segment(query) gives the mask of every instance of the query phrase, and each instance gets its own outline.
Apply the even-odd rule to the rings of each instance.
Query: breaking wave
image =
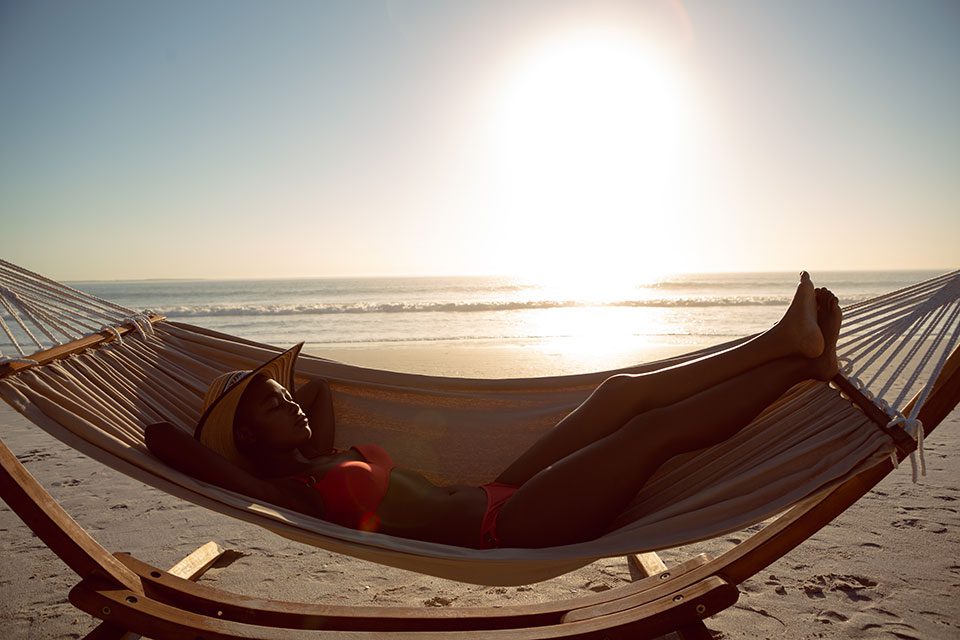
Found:
[[[318,315],[397,313],[459,313],[593,307],[666,308],[770,306],[785,306],[791,301],[789,296],[730,296],[726,297],[699,297],[665,298],[597,302],[585,301],[530,300],[524,301],[440,302],[409,302],[282,304],[217,305],[183,305],[155,308],[151,311],[171,318],[207,316],[251,316]],[[843,300],[847,303],[857,300]]]

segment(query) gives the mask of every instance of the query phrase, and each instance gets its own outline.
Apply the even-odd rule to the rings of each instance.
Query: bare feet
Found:
[[[808,273],[803,271],[794,297],[783,317],[773,329],[779,334],[778,339],[784,341],[790,348],[790,352],[810,358],[816,358],[824,352],[824,336],[818,323],[817,296],[812,282]]]
[[[836,351],[836,346],[842,319],[842,313],[836,296],[827,288],[816,289],[817,311],[817,322],[825,342],[823,352],[813,360],[816,379],[828,381],[837,374],[839,369]]]

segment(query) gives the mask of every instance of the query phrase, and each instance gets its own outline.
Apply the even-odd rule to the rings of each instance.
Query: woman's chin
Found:
[[[312,436],[312,431],[308,424],[304,424],[298,431],[298,436],[300,440],[297,445],[298,447],[307,444],[310,440]]]

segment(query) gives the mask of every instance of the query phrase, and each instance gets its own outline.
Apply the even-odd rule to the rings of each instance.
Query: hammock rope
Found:
[[[98,326],[124,324],[129,317],[136,315],[134,311],[52,280],[0,258],[0,287],[4,308],[18,323],[22,320],[7,304],[11,298],[24,301],[42,313],[30,318],[32,324],[46,334],[52,345],[59,342],[46,332],[54,330],[71,340],[78,339],[87,333],[99,331]],[[17,341],[8,330],[4,331],[16,347]],[[20,325],[26,335],[32,335],[25,323]],[[45,347],[34,338],[39,349]],[[21,351],[19,355],[28,355]]]
[[[937,378],[960,339],[957,320],[960,313],[960,272],[955,271],[925,282],[860,303],[845,310],[844,334],[851,334],[837,350],[843,364],[842,371],[852,383],[889,415],[888,427],[903,429],[918,445],[910,457],[913,481],[926,474],[923,443],[923,429],[917,417]],[[919,395],[908,415],[903,415],[896,407],[902,406],[911,394]],[[922,377],[928,381],[917,390],[917,381]]]
[[[735,531],[772,516],[814,492],[896,455],[895,443],[863,413],[825,383],[799,384],[726,443],[669,460],[637,495],[608,533],[593,541],[548,549],[478,551],[355,531],[307,515],[250,503],[250,499],[182,475],[153,458],[144,445],[143,426],[163,419],[189,432],[197,421],[203,393],[213,378],[227,370],[249,368],[276,353],[277,348],[174,322],[151,323],[146,314],[108,303],[0,261],[0,285],[16,292],[22,302],[45,311],[21,316],[46,349],[55,346],[65,320],[104,327],[99,346],[8,375],[0,359],[0,396],[34,422],[69,445],[122,472],[182,498],[265,527],[296,540],[389,565],[480,584],[521,584],[558,575],[602,557],[670,547]],[[611,371],[560,377],[496,380],[445,378],[367,369],[304,355],[297,368],[305,378],[321,377],[331,382],[338,424],[336,446],[375,441],[386,446],[400,465],[419,471],[437,483],[479,484],[495,477],[515,456],[582,401]],[[887,413],[889,426],[902,430],[919,444],[915,472],[923,473],[922,426],[916,418],[937,377],[960,340],[960,271],[847,307],[838,354],[852,384]],[[642,373],[735,347],[739,340],[668,360],[617,370]],[[22,330],[11,316],[7,335],[11,345]],[[38,327],[55,316],[62,327],[48,333]],[[903,402],[911,396],[917,399],[904,414]],[[70,332],[74,340],[90,334]]]

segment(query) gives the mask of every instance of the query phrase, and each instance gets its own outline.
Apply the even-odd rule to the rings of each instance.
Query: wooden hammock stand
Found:
[[[446,639],[537,640],[551,638],[653,638],[668,634],[676,639],[701,640],[712,637],[701,621],[734,604],[738,598],[737,586],[793,549],[852,505],[895,468],[891,460],[884,461],[835,486],[807,497],[759,532],[714,560],[702,554],[668,569],[654,552],[627,556],[641,577],[627,586],[578,598],[530,605],[442,609],[403,607],[349,606],[284,602],[231,593],[193,582],[224,552],[215,543],[208,543],[166,572],[124,553],[110,554],[70,517],[0,440],[0,496],[54,553],[81,578],[69,593],[70,603],[105,622],[85,637],[95,639],[137,637],[130,632],[156,638],[204,640],[264,638],[269,639],[317,638],[407,640]],[[927,436],[960,401],[960,351],[953,351],[918,416]],[[106,332],[33,355],[38,364],[9,363],[0,368],[0,378],[29,366],[38,366],[114,339],[115,334]],[[887,415],[839,375],[833,383],[886,432]],[[909,455],[914,440],[894,435],[899,461]],[[122,334],[134,328],[127,326],[117,329]]]

